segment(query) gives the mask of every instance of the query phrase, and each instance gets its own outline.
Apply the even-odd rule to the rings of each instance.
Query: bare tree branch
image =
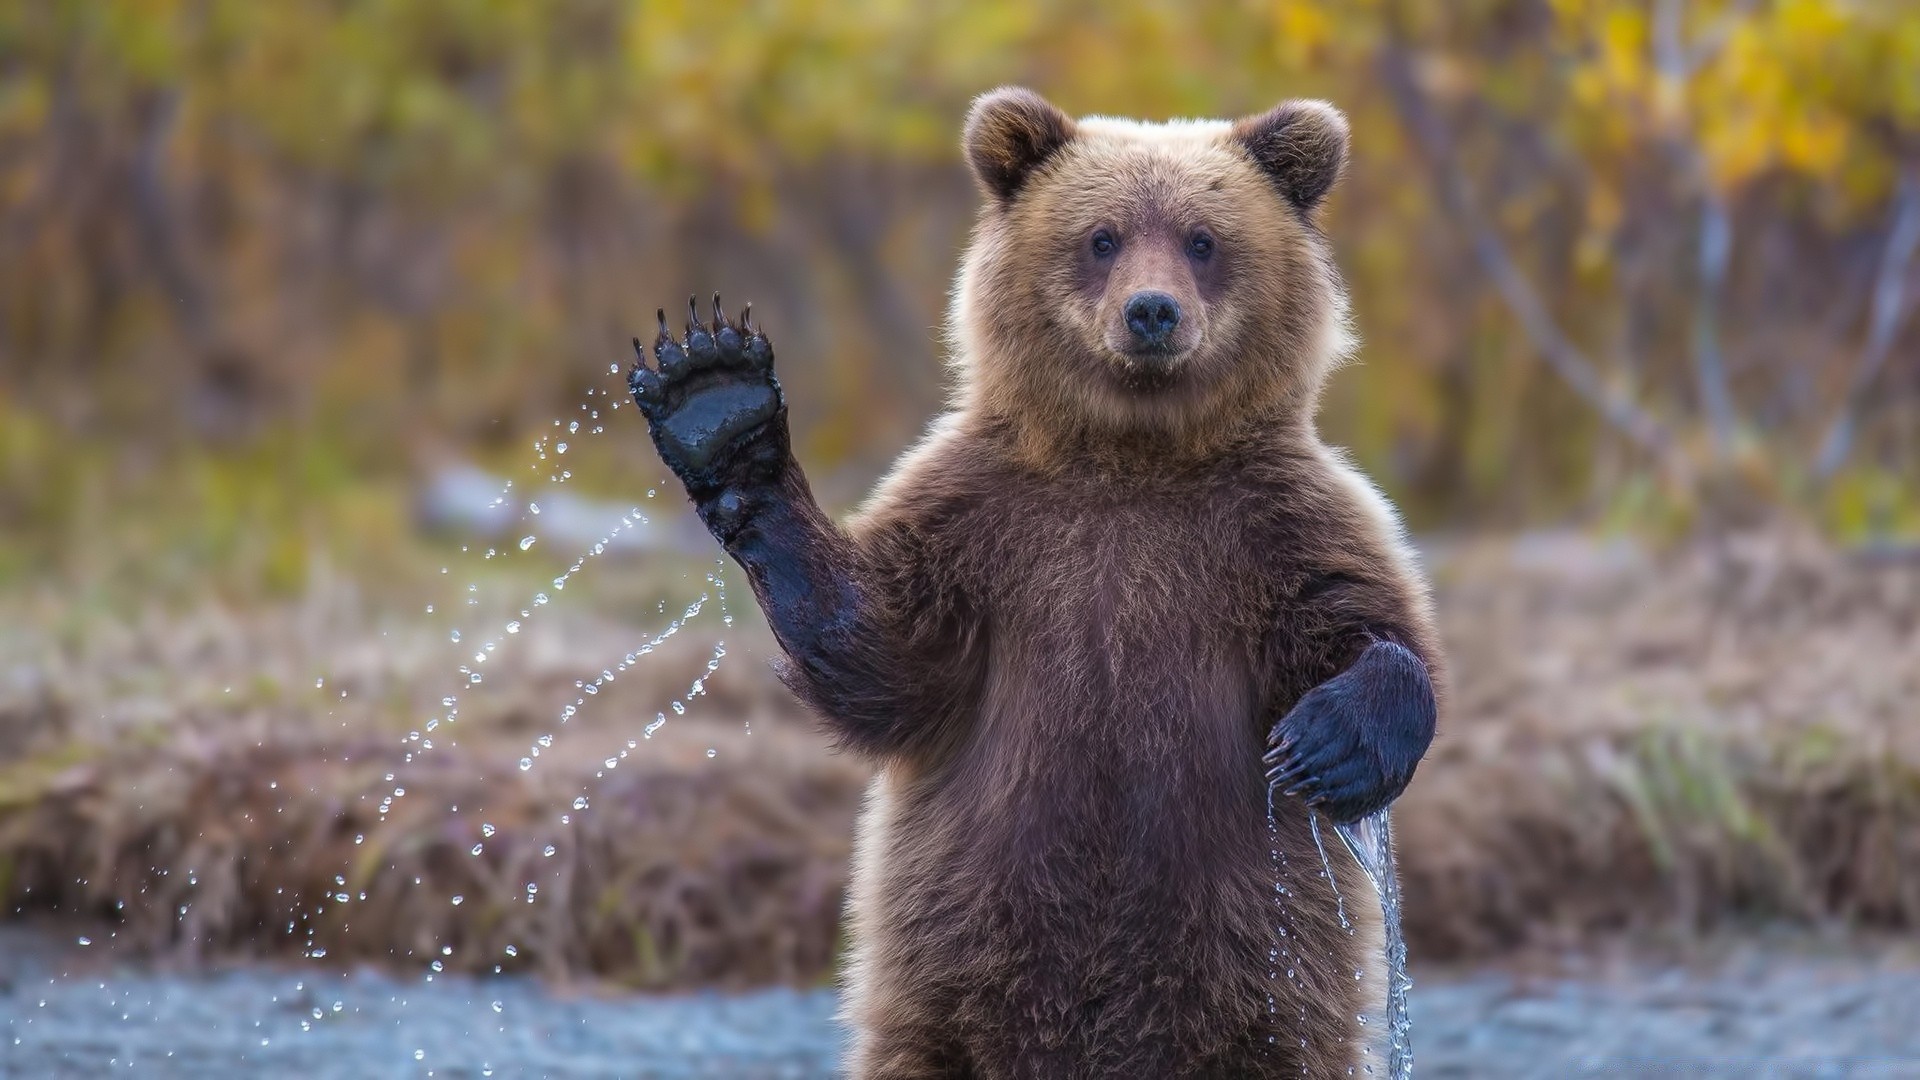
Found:
[[[1731,217],[1723,196],[1710,188],[1703,195],[1698,252],[1699,283],[1694,312],[1692,352],[1697,386],[1716,446],[1723,451],[1732,444],[1737,425],[1720,337],[1720,306],[1732,243]]]
[[[1610,426],[1645,451],[1663,459],[1670,458],[1673,440],[1669,431],[1654,416],[1606,380],[1589,358],[1569,339],[1513,259],[1494,227],[1480,212],[1470,192],[1468,181],[1453,150],[1453,141],[1418,84],[1410,54],[1403,42],[1390,41],[1383,47],[1380,60],[1384,80],[1404,124],[1420,146],[1431,168],[1437,173],[1444,204],[1470,237],[1475,256],[1543,359],[1565,383],[1592,406]]]
[[[1894,216],[1873,291],[1867,339],[1841,404],[1826,429],[1815,459],[1813,474],[1816,480],[1824,483],[1837,473],[1851,451],[1860,414],[1869,399],[1869,392],[1885,364],[1914,304],[1906,283],[1908,268],[1920,243],[1920,173],[1911,172],[1902,178]]]
[[[195,350],[208,350],[213,336],[207,292],[188,256],[178,225],[177,212],[164,173],[165,149],[179,114],[181,102],[178,89],[154,93],[141,102],[142,118],[138,144],[130,165],[131,208],[139,237],[169,302],[169,311],[177,318]]]
[[[1653,47],[1655,62],[1675,114],[1667,119],[1672,127],[1665,141],[1680,167],[1700,190],[1702,200],[1697,263],[1699,278],[1692,328],[1692,363],[1702,410],[1707,416],[1715,448],[1723,454],[1732,444],[1737,424],[1719,332],[1720,304],[1733,239],[1731,217],[1724,195],[1715,188],[1701,152],[1685,137],[1683,100],[1688,77],[1713,54],[1690,53],[1683,38],[1684,0],[1659,0],[1653,22]]]

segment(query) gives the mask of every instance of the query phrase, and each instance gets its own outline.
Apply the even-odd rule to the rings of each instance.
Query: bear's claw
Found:
[[[1384,808],[1404,790],[1433,735],[1437,704],[1424,665],[1410,651],[1389,642],[1374,642],[1348,670],[1310,690],[1272,729],[1264,761],[1269,788],[1289,797],[1300,797],[1309,806],[1324,808],[1338,823],[1354,820]]]
[[[635,338],[637,360],[629,376],[629,391],[648,421],[652,437],[662,457],[699,503],[731,485],[749,482],[786,456],[785,397],[772,371],[773,349],[763,332],[749,329],[744,318],[738,324],[725,316],[718,293],[714,294],[711,322],[702,323],[694,297],[689,299],[687,328],[679,341],[668,330],[663,308],[656,311],[658,329],[653,348],[655,367],[646,366],[644,351]]]

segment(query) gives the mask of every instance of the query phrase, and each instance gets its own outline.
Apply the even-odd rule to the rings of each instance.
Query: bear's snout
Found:
[[[1176,299],[1167,293],[1155,290],[1135,292],[1127,302],[1124,309],[1125,322],[1139,346],[1156,351],[1166,351],[1181,320],[1181,309]]]

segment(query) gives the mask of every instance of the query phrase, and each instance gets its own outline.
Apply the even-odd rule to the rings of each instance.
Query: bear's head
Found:
[[[1074,120],[1030,90],[1003,87],[976,100],[965,123],[964,153],[987,201],[963,264],[950,329],[967,406],[1025,428],[1023,438],[1084,442],[1104,436],[1164,435],[1196,447],[1251,421],[1309,417],[1327,371],[1348,350],[1344,290],[1314,212],[1342,173],[1349,136],[1344,116],[1327,103],[1297,99],[1245,120],[1152,123],[1097,117]]]

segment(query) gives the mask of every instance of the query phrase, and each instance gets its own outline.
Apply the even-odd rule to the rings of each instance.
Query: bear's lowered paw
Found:
[[[695,301],[689,298],[688,327],[680,341],[670,335],[662,309],[654,351],[657,367],[648,368],[640,341],[634,338],[636,361],[629,375],[629,389],[646,419],[659,454],[704,511],[726,491],[774,480],[788,453],[785,398],[773,371],[773,350],[765,334],[750,327],[750,305],[736,324],[723,313],[718,294],[714,295],[711,323],[700,322]]]
[[[1265,761],[1269,785],[1329,814],[1337,822],[1351,822],[1385,808],[1405,789],[1434,734],[1437,709],[1433,689],[1424,665],[1411,651],[1391,642],[1375,642],[1344,672],[1309,691],[1271,731]]]

